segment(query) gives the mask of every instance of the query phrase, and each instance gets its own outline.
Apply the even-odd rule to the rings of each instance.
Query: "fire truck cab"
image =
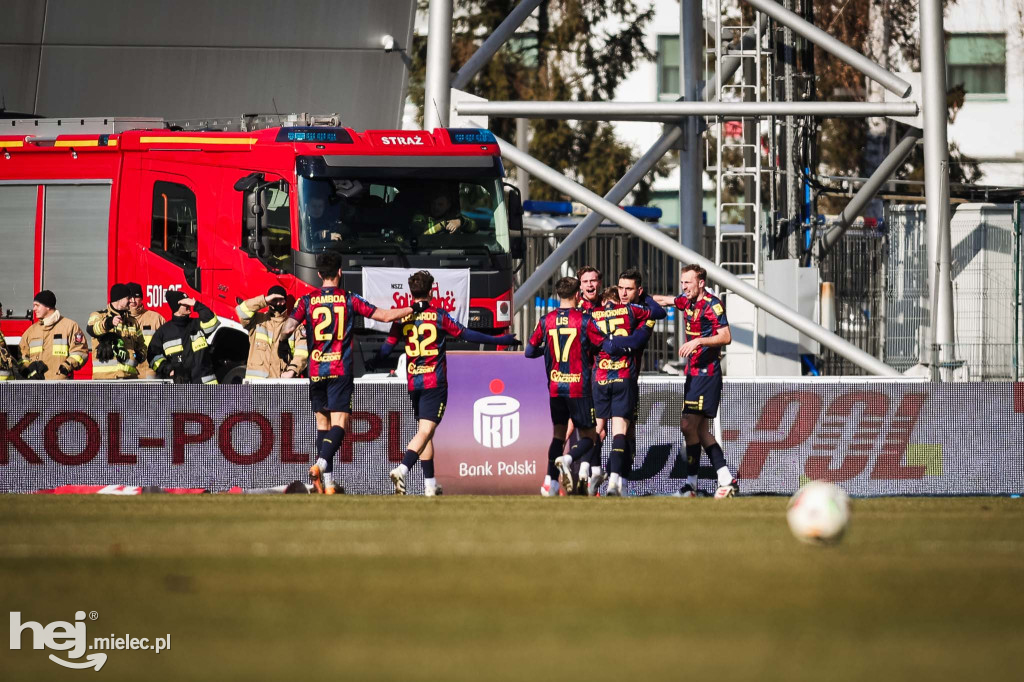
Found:
[[[505,185],[497,140],[488,131],[475,129],[377,130],[359,132],[337,125],[295,125],[258,128],[244,118],[239,130],[180,130],[153,119],[53,119],[0,121],[0,295],[3,330],[12,345],[31,322],[29,309],[36,290],[54,290],[61,313],[84,326],[90,311],[104,307],[111,283],[133,281],[142,284],[148,307],[169,315],[163,299],[168,289],[180,289],[210,306],[224,323],[214,339],[220,379],[232,381],[247,358],[248,338],[234,314],[237,304],[279,283],[295,298],[320,285],[315,266],[316,254],[330,250],[342,254],[345,289],[362,292],[362,267],[375,266],[417,269],[470,268],[470,326],[498,334],[510,326],[513,261],[521,251],[522,210],[517,191]],[[366,351],[380,338],[362,337]]]

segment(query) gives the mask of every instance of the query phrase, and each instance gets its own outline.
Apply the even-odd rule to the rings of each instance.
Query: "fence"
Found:
[[[818,265],[822,282],[833,282],[835,289],[835,333],[875,357],[881,357],[885,340],[884,301],[888,246],[887,234],[883,231],[867,229],[850,229]],[[865,374],[865,370],[829,349],[822,347],[819,369],[827,376],[857,376]]]
[[[1021,341],[1021,258],[1019,210],[1005,204],[960,204],[951,218],[951,245],[955,330],[954,343],[954,377],[968,381],[1017,381],[1020,375]],[[886,214],[890,229],[885,302],[885,343],[883,360],[897,369],[906,370],[920,362],[922,343],[927,343],[930,319],[926,217],[922,206],[891,206]]]

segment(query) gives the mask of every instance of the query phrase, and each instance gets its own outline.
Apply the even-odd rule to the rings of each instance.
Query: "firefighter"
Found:
[[[135,379],[139,377],[138,365],[145,360],[145,344],[138,321],[129,313],[129,286],[117,282],[110,288],[109,305],[105,308],[94,312],[90,315],[87,325],[88,332],[93,338],[93,378],[103,380],[126,379]]]
[[[88,349],[83,332],[77,323],[62,316],[56,308],[56,297],[50,290],[42,290],[35,296],[32,308],[36,322],[22,333],[20,345],[22,374],[25,379],[48,380],[71,379],[75,370],[80,369],[88,359]]]
[[[2,332],[0,329],[0,382],[15,379],[15,363],[7,348],[7,344]],[[2,311],[2,304],[0,304],[0,311]]]
[[[165,299],[172,313],[170,320],[156,331],[151,339],[148,354],[148,361],[158,378],[173,379],[175,383],[218,384],[214,371],[212,350],[209,345],[209,339],[220,325],[220,321],[208,307],[177,290],[168,290]],[[194,308],[198,314],[198,319],[190,316]]]
[[[250,349],[248,357],[245,378],[254,379],[279,378],[284,371],[290,371],[297,375],[304,371],[308,358],[308,353],[305,338],[289,338],[289,360],[284,360],[279,354],[280,331],[290,312],[285,289],[280,286],[272,286],[267,293],[244,301],[235,308],[240,321],[250,334]]]
[[[148,352],[149,345],[153,335],[165,322],[165,318],[157,311],[147,309],[144,302],[143,289],[139,283],[129,282],[127,286],[129,291],[129,311],[140,327],[146,351]],[[154,379],[156,374],[145,360],[138,365],[139,379]]]

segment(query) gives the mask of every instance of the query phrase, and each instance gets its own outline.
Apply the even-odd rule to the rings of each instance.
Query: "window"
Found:
[[[269,184],[257,186],[253,191],[247,192],[243,195],[242,243],[244,251],[260,258],[270,267],[290,273],[292,264],[291,239],[291,220],[289,186],[283,179]],[[250,240],[246,223],[247,219],[252,219],[252,207],[258,194],[261,208],[260,241],[255,244]]]
[[[1005,95],[1006,67],[1005,34],[954,34],[948,38],[947,49],[948,88],[962,84],[968,95]]]
[[[659,96],[678,98],[680,93],[680,44],[678,35],[658,35],[657,56],[658,78],[658,92]]]
[[[198,243],[196,196],[187,186],[165,181],[154,182],[153,194],[152,231],[151,250],[182,267],[190,266],[193,270],[197,265]]]

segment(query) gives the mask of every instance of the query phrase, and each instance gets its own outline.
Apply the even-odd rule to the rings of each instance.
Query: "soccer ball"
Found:
[[[849,520],[849,506],[848,497],[844,491],[834,484],[822,481],[812,481],[800,488],[792,497],[787,507],[787,520],[792,533],[798,540],[810,544],[830,544],[838,542],[842,537]]]

